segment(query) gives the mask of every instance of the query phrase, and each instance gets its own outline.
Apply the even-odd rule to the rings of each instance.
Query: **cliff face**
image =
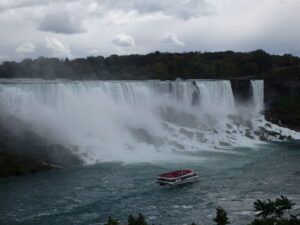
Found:
[[[266,108],[265,113],[266,119],[273,123],[283,126],[288,127],[295,130],[300,131],[300,79],[295,78],[291,79],[285,78],[269,78],[265,80],[265,100]]]
[[[249,100],[252,96],[251,86],[250,81],[249,79],[232,79],[231,82],[232,89],[235,99],[235,101],[242,102],[248,102]]]
[[[9,120],[11,125],[19,128],[17,130],[13,131],[7,128],[7,122],[2,119],[0,114],[0,177],[5,177],[15,175],[29,174],[41,171],[61,168],[69,166],[78,165],[83,162],[67,148],[60,145],[48,143],[45,139],[34,133],[26,130],[26,126],[16,119],[12,118]]]
[[[264,83],[265,112],[264,112],[266,119],[272,123],[295,130],[300,131],[300,80],[296,77],[287,77],[281,76],[280,77],[264,78]],[[231,82],[232,88],[234,95],[236,101],[243,102],[248,102],[252,95],[250,79],[232,79]],[[259,80],[263,78],[258,77]]]

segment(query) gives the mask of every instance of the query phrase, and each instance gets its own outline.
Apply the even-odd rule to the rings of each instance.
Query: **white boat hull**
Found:
[[[157,183],[159,183],[161,186],[166,185],[170,186],[174,186],[182,184],[190,183],[198,181],[199,176],[197,175],[194,176],[189,178],[184,179],[178,178],[174,180],[176,181],[166,181],[158,180]]]

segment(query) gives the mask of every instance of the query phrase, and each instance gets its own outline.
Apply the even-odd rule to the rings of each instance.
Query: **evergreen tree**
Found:
[[[216,217],[212,220],[218,225],[223,225],[230,224],[230,222],[228,220],[227,213],[223,208],[219,207],[216,210]]]
[[[107,222],[103,225],[118,225],[119,224],[117,220],[115,220],[111,217],[109,215]]]
[[[147,225],[147,224],[143,215],[141,214],[140,213],[137,219],[135,219],[133,215],[130,214],[128,217],[128,225]]]

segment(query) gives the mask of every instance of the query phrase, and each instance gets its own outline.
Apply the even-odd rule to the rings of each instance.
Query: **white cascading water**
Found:
[[[1,80],[0,85],[0,104],[2,116],[9,115],[20,120],[26,124],[27,128],[46,138],[52,143],[61,144],[74,150],[88,163],[92,163],[100,161],[147,161],[176,158],[181,152],[216,151],[230,150],[234,147],[242,146],[249,147],[261,142],[257,130],[267,124],[260,112],[263,108],[263,81],[251,81],[253,97],[247,106],[242,106],[235,102],[230,81],[209,80],[167,81],[75,81],[9,80]],[[298,134],[287,129],[282,129],[274,125],[271,129],[288,135],[297,136]],[[274,141],[274,136],[269,139]]]
[[[255,107],[257,111],[259,111],[263,110],[264,106],[264,84],[263,80],[251,80],[251,84],[253,96],[253,104]]]

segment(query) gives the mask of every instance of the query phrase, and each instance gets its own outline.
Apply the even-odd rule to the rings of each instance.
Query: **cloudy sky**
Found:
[[[172,52],[197,51],[221,51],[225,50],[244,51],[249,51],[257,49],[262,49],[275,54],[291,53],[300,56],[300,0],[0,0],[0,61],[9,60],[19,60],[30,57],[35,58],[39,56],[58,57],[84,57],[92,55],[130,54],[134,53],[143,54],[158,50]]]

